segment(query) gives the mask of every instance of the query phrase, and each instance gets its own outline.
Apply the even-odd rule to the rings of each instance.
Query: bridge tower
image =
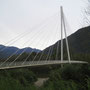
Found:
[[[60,17],[61,23],[61,62],[63,62],[63,34],[64,32],[66,45],[67,50],[68,60],[70,64],[70,59],[71,61],[70,56],[70,54],[68,42],[66,29],[65,21],[64,16],[63,7],[61,5],[60,10],[60,15],[61,19]]]

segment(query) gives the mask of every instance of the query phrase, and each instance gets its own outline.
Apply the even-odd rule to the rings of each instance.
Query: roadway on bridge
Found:
[[[11,62],[8,62],[2,65],[0,65],[0,69],[4,69],[17,68],[24,67],[37,66],[49,65],[53,65],[57,64],[55,65],[62,64],[88,64],[88,62],[82,61],[76,61],[74,60],[70,61],[66,60],[62,61],[58,60],[53,60],[47,61],[41,60],[43,61],[26,61],[24,64],[21,60],[21,62],[15,62],[11,64],[9,63]]]

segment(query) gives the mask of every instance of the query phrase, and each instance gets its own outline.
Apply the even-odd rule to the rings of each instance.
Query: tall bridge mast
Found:
[[[65,35],[66,46],[67,50],[68,59],[69,63],[71,59],[70,58],[70,54],[68,42],[66,30],[65,22],[63,10],[63,9],[62,5],[60,8],[61,18],[60,17],[61,23],[61,62],[63,62],[63,32]]]

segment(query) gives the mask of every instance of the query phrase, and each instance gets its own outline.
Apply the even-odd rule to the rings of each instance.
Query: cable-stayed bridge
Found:
[[[59,42],[57,43],[56,52],[56,56],[55,60],[51,59],[51,58],[53,51],[53,46],[49,48],[48,52],[46,53],[44,51],[44,50],[41,52],[37,52],[32,59],[31,55],[33,54],[34,50],[31,51],[26,58],[21,61],[18,61],[18,59],[27,49],[27,48],[22,51],[23,52],[19,54],[19,56],[18,54],[16,58],[10,61],[10,60],[19,50],[16,51],[10,56],[5,60],[0,62],[0,69],[6,69],[15,68],[26,67],[35,66],[48,65],[52,65],[57,64],[55,65],[60,64],[87,64],[88,62],[76,60],[71,60],[70,54],[68,41],[67,34],[67,29],[65,21],[64,12],[63,14],[63,9],[61,6],[60,13],[60,26],[61,38],[61,42]],[[63,42],[63,37],[65,36],[66,45],[68,60],[64,60],[64,54],[63,47],[64,49]],[[21,33],[23,34],[19,35],[17,39],[16,38],[14,42],[20,39],[20,38],[25,36],[25,33]],[[59,51],[60,51],[60,55],[59,55],[61,58],[62,59],[58,59],[58,55]],[[5,50],[7,47],[4,48],[0,50],[1,52]],[[46,59],[41,58],[44,56],[45,53],[46,55],[45,57]],[[38,37],[39,37],[39,33],[38,35],[34,35]],[[34,39],[33,39],[30,41],[34,42]],[[59,44],[61,47],[62,48],[59,48]],[[28,58],[29,58],[31,57],[31,58],[29,61]],[[48,36],[44,37],[47,38],[48,38]],[[14,39],[10,41],[10,42],[14,40]],[[26,41],[29,42],[30,40]],[[46,27],[46,26],[47,25],[43,26]],[[52,33],[53,32],[49,33],[52,34]],[[8,43],[7,41],[6,45]],[[25,41],[24,45],[26,43]],[[40,56],[39,57],[39,58],[36,57]],[[42,35],[43,37],[43,34]]]
[[[26,61],[23,65],[23,62],[22,61],[18,62],[16,62],[10,65],[10,62],[6,62],[8,63],[2,65],[0,68],[1,69],[9,69],[18,68],[25,67],[36,66],[40,66],[53,65],[66,64],[71,64],[69,63],[74,64],[78,64],[76,63],[81,64],[87,64],[87,62],[83,61],[76,61],[74,60],[69,62],[68,60],[62,61],[58,60],[54,60],[46,61],[43,60],[41,61],[38,62],[38,61],[31,62],[33,61]]]

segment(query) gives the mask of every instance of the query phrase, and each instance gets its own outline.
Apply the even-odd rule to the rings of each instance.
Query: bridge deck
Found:
[[[47,61],[41,60],[43,61],[33,61],[35,62],[31,61],[26,61],[25,63],[21,62],[15,62],[11,64],[9,63],[11,62],[8,62],[4,64],[1,65],[0,63],[0,69],[4,69],[17,68],[24,67],[37,66],[49,65],[60,64],[87,64],[89,62],[81,61],[77,61],[73,60],[69,62],[68,60],[61,61],[59,60],[53,60]]]

